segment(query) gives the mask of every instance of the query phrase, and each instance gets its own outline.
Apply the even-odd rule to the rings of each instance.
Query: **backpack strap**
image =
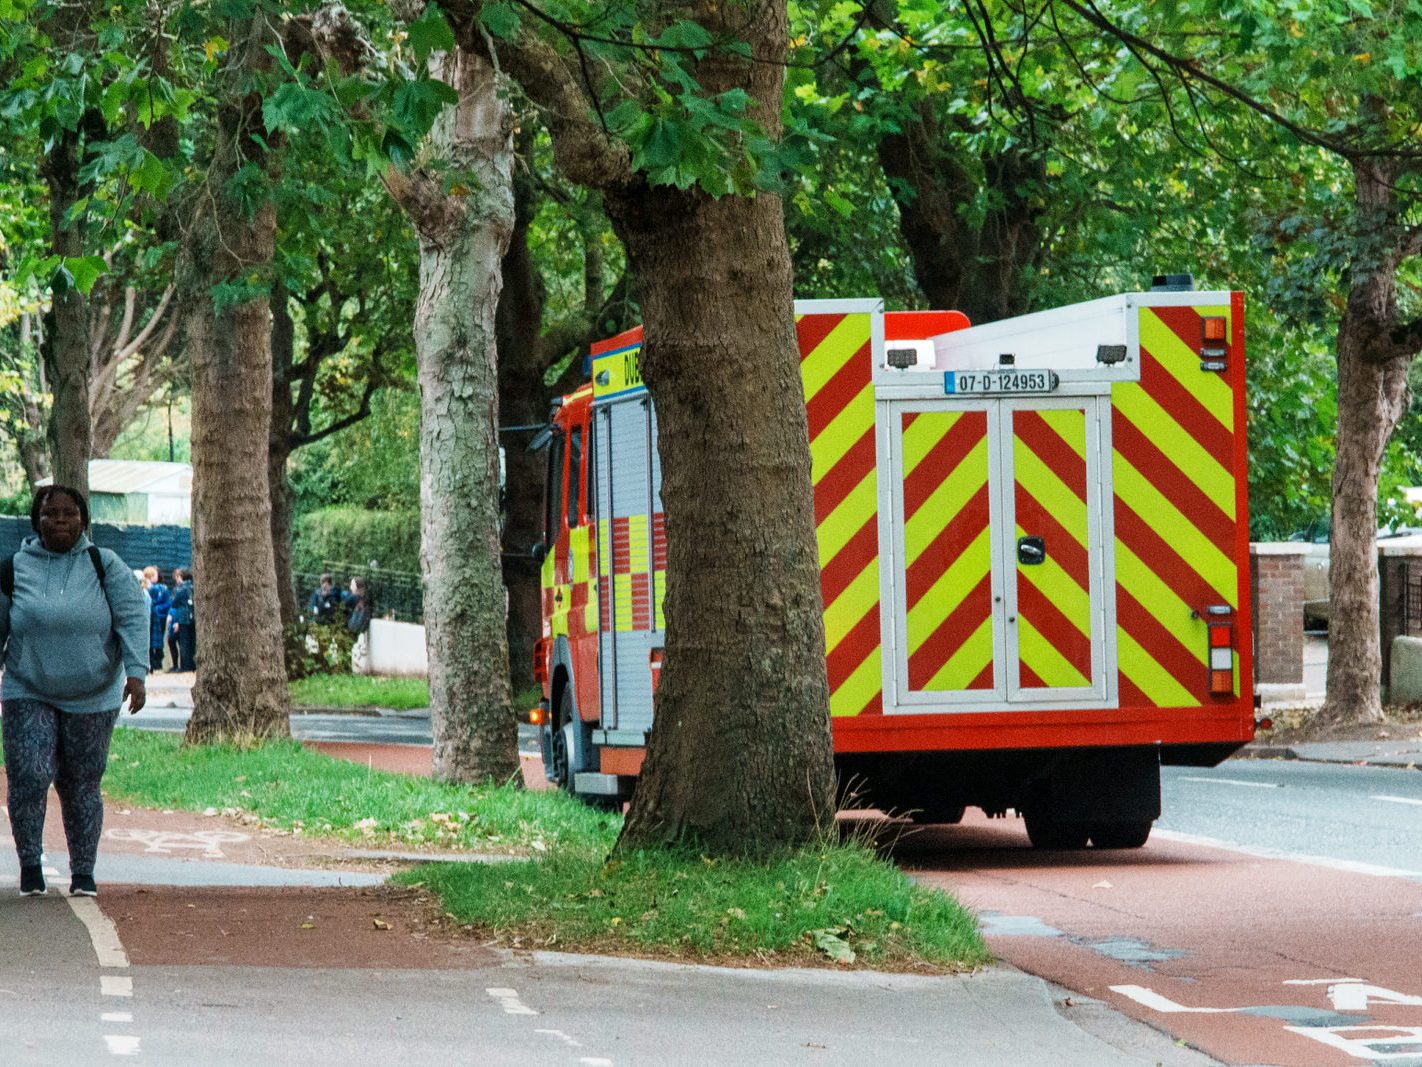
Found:
[[[15,558],[13,554],[0,561],[0,590],[7,599],[13,599],[15,576]],[[107,599],[105,583],[105,568],[99,547],[91,544],[87,551],[101,590]]]

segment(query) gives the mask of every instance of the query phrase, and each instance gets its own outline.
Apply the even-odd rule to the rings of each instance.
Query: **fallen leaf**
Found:
[[[851,964],[855,962],[856,954],[842,935],[842,931],[820,930],[811,931],[815,946],[823,952],[832,960],[838,963]]]
[[[1105,880],[1093,884],[1093,888],[1101,888],[1108,889],[1113,888],[1112,882]]]
[[[300,925],[300,929],[307,930],[316,928],[314,922],[305,922]]]
[[[378,918],[372,920],[374,928],[378,930],[387,930],[391,929],[390,924]]]

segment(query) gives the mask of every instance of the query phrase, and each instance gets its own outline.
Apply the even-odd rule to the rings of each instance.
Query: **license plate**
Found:
[[[1032,394],[1053,392],[1059,387],[1059,377],[1056,372],[1044,369],[1035,370],[1001,369],[1003,370],[945,372],[944,379],[945,394],[957,395]]]

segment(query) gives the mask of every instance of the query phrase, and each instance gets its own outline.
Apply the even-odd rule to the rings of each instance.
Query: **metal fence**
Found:
[[[341,561],[322,561],[323,572],[314,573],[298,572],[294,574],[298,607],[304,616],[311,594],[318,588],[321,573],[331,573],[334,586],[339,593],[348,593],[350,581],[354,576],[366,579],[372,617],[423,624],[424,589],[421,575]]]

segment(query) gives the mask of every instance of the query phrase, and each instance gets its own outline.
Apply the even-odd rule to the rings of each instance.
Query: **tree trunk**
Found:
[[[502,288],[496,317],[500,421],[506,426],[536,425],[547,421],[549,399],[544,385],[541,337],[542,296],[526,238],[533,207],[532,178],[523,173],[514,179],[515,220],[510,243],[501,268]],[[507,634],[511,690],[515,695],[533,687],[532,664],[533,648],[542,627],[540,565],[533,559],[532,546],[544,537],[542,499],[546,455],[528,450],[532,432],[500,434],[505,453],[504,522],[502,572],[508,599]]]
[[[627,250],[644,314],[643,374],[656,406],[667,542],[666,643],[647,758],[618,847],[626,849],[690,839],[717,853],[757,853],[802,843],[832,829],[834,785],[822,614],[806,411],[793,318],[791,269],[780,202],[774,195],[709,197],[701,192],[634,185],[608,193],[608,212]],[[771,135],[777,135],[782,69],[769,61],[746,66],[726,59],[703,62],[697,76],[708,95],[739,85],[749,90]],[[749,14],[737,7],[733,33],[764,57],[785,54],[785,5],[766,4]]]
[[[291,625],[297,623],[299,611],[295,591],[293,569],[293,493],[287,472],[288,463],[292,450],[291,429],[294,409],[290,386],[290,374],[294,358],[294,325],[291,319],[285,287],[279,284],[274,288],[272,304],[272,407],[268,440],[267,475],[271,514],[270,527],[274,561],[274,579],[282,625]]]
[[[467,195],[445,194],[439,179],[387,172],[387,186],[411,217],[420,239],[420,291],[414,323],[421,401],[421,561],[426,590],[425,610],[435,774],[450,781],[513,780],[518,773],[517,726],[510,706],[505,592],[501,576],[498,501],[498,392],[495,319],[501,286],[500,263],[513,229],[512,148],[507,109],[493,64],[483,55],[461,48],[443,58],[441,73],[459,93],[459,103],[440,117],[430,135],[432,156],[478,176]]]
[[[1397,320],[1396,250],[1370,248],[1356,258],[1347,304],[1339,329],[1337,344],[1338,382],[1338,424],[1332,488],[1329,655],[1325,702],[1320,714],[1326,721],[1364,723],[1382,721],[1379,598],[1376,541],[1378,485],[1383,456],[1391,435],[1408,404],[1407,374],[1412,355],[1394,355],[1389,339]],[[1356,213],[1364,233],[1386,233],[1383,223],[1392,212],[1395,173],[1388,164],[1356,163]]]
[[[53,401],[47,431],[49,450],[55,482],[88,493],[88,462],[92,454],[89,403],[90,335],[87,301],[83,293],[73,287],[55,288],[43,348]],[[78,131],[65,131],[47,156],[41,168],[49,191],[51,229],[54,255],[75,257],[84,256],[82,216],[69,223],[66,217],[83,196],[79,171],[82,161],[81,137]]]
[[[225,193],[225,182],[243,161],[264,167],[258,135],[263,134],[260,97],[253,93],[228,99],[221,108],[209,189],[199,191],[187,227],[180,271],[192,381],[193,540],[197,667],[193,712],[185,735],[189,744],[218,741],[249,742],[255,738],[289,736],[289,709],[274,574],[267,464],[272,389],[271,318],[267,293],[245,292],[221,308],[214,302],[214,285],[239,286],[270,271],[275,241],[275,207],[267,200],[249,215]],[[233,32],[246,50],[244,70],[265,60],[264,20],[254,20],[248,33]]]

